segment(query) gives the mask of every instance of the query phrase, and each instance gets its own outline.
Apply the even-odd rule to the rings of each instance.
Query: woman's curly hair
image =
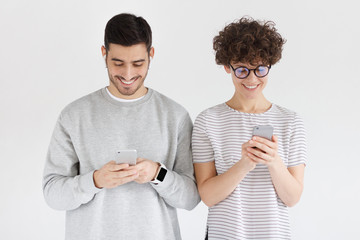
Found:
[[[275,27],[275,22],[269,21],[263,23],[249,18],[244,17],[239,20],[227,25],[223,30],[219,32],[219,35],[214,37],[213,42],[213,47],[215,51],[215,55],[216,63],[220,65],[228,65],[232,62],[237,62],[248,63],[252,65],[256,65],[260,62],[265,65],[273,65],[279,61],[281,57],[283,44],[284,44],[286,40],[282,38]]]

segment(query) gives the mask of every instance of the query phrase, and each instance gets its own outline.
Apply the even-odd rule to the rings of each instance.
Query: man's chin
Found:
[[[126,87],[122,87],[118,86],[116,87],[119,93],[123,96],[130,97],[134,96],[135,97],[134,95],[138,95],[138,94],[140,95],[140,93],[142,89],[141,85],[134,88],[135,86],[127,88]],[[142,97],[140,96],[138,96],[138,97]]]
[[[143,78],[140,77],[130,84],[126,84],[122,82],[121,81],[119,78],[115,77],[111,78],[110,79],[112,83],[113,87],[115,87],[119,97],[123,96],[126,97],[131,97],[138,94],[141,95],[140,93],[143,87],[144,83],[144,82]]]

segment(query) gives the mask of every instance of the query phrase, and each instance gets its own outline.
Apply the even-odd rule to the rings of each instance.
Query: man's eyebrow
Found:
[[[122,60],[117,58],[113,58],[110,60],[114,61],[125,62]]]
[[[146,60],[144,59],[141,59],[133,61],[133,63],[144,62]]]
[[[143,62],[146,60],[144,59],[140,59],[138,60],[132,61],[132,63],[136,63]],[[122,60],[117,58],[113,58],[110,60],[120,62],[125,62]]]

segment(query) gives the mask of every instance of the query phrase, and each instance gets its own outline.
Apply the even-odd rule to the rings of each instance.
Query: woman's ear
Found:
[[[229,66],[224,65],[225,72],[226,71],[229,75],[231,72],[231,70]]]

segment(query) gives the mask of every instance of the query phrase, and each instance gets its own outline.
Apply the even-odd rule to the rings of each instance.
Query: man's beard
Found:
[[[119,76],[112,76],[108,71],[109,78],[120,94],[121,94],[125,96],[130,96],[136,93],[142,86],[146,77],[147,73],[147,71],[145,77],[141,77],[141,75],[136,76],[137,80],[132,84],[137,84],[137,87],[135,88],[132,86],[127,87],[119,83]]]

